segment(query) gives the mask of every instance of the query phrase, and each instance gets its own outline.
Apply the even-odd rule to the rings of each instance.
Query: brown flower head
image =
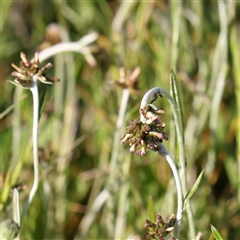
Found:
[[[12,63],[12,67],[17,71],[12,71],[12,76],[14,76],[17,78],[13,80],[15,81],[9,81],[16,85],[25,88],[30,88],[32,85],[33,81],[33,77],[36,76],[39,81],[46,84],[51,84],[54,82],[59,82],[60,80],[47,74],[46,73],[47,70],[52,67],[51,63],[46,64],[44,67],[41,67],[39,61],[39,56],[37,52],[35,53],[33,62],[27,59],[25,54],[21,52],[20,55],[21,60],[20,65],[19,67]]]
[[[175,223],[175,216],[173,215],[169,218],[168,222],[165,222],[160,214],[158,214],[155,222],[152,222],[148,219],[146,219],[144,226],[145,230],[146,228],[148,232],[146,236],[147,239],[155,238],[160,240],[162,239],[173,231]],[[172,236],[170,236],[170,239],[172,240],[176,239]]]
[[[157,114],[162,114],[165,112],[157,108],[151,104],[150,104],[141,109],[140,110],[140,114],[146,118],[146,122],[144,123],[139,120],[135,120],[131,121],[129,126],[127,128],[127,132],[121,139],[121,143],[124,144],[129,140],[130,144],[130,152],[135,152],[136,154],[145,155],[147,148],[152,149],[150,150],[156,151],[160,150],[159,142],[161,142],[164,140],[168,140],[168,136],[163,131],[166,123],[162,122],[160,116]],[[140,149],[136,150],[139,145]]]
[[[123,88],[130,88],[134,93],[138,94],[139,92],[138,81],[138,77],[141,71],[140,67],[136,67],[132,72],[130,71],[126,73],[126,72],[123,66],[119,69],[119,73],[120,77],[116,82],[117,85]]]

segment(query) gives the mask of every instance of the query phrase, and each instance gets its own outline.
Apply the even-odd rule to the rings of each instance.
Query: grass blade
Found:
[[[176,80],[176,78],[175,74],[173,70],[171,70],[170,77],[170,91],[172,96],[176,103],[177,107],[178,114],[180,122],[181,132],[182,130],[183,142],[184,140],[183,121],[183,117],[182,106],[179,92]]]
[[[212,225],[211,226],[211,230],[216,240],[225,240],[223,238],[216,228]]]
[[[41,115],[42,112],[45,105],[46,97],[46,87],[44,86],[42,86],[42,88],[39,95],[40,95],[39,98],[39,117],[38,121],[40,119]]]
[[[187,194],[185,198],[184,199],[184,203],[183,208],[184,210],[188,201],[193,195],[196,191],[201,181],[204,171],[205,170],[202,170],[193,186]]]
[[[154,205],[153,201],[152,196],[150,196],[148,202],[148,206],[147,211],[148,209],[148,217],[150,221],[154,221],[155,220],[154,216],[155,214],[154,209]]]

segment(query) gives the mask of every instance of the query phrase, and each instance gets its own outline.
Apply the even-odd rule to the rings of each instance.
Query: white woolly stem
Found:
[[[37,82],[37,76],[35,75],[32,80],[33,80],[32,86],[30,88],[33,98],[33,126],[32,130],[33,144],[33,158],[34,176],[34,180],[28,199],[24,206],[22,216],[22,222],[31,203],[36,192],[38,188],[39,180],[39,170],[38,151],[38,132],[39,104],[39,98]]]
[[[178,171],[174,161],[169,153],[165,147],[162,143],[159,143],[161,149],[157,152],[166,158],[172,170],[176,184],[177,192],[177,196],[178,202],[176,218],[175,230],[175,238],[178,239],[179,237],[181,218],[182,220],[182,213],[183,203],[182,196],[183,198],[181,182],[180,180]],[[176,103],[169,93],[164,89],[159,87],[155,87],[155,88],[150,89],[144,96],[141,103],[140,109],[144,108],[148,103],[149,105],[149,100],[150,100],[161,95],[162,95],[166,96],[171,105],[173,112],[175,120],[176,129],[178,138],[178,142],[180,151],[180,155],[184,156],[183,141],[181,137],[181,131],[179,118],[178,116]],[[140,118],[141,122],[145,123],[146,122],[146,118],[141,114],[140,113]],[[185,168],[184,164],[182,167]]]
[[[98,38],[98,34],[94,32],[85,36],[78,41],[76,42],[65,42],[54,45],[48,48],[47,48],[39,53],[39,61],[41,62],[57,54],[64,52],[75,52],[84,54],[89,54],[89,52],[87,48],[87,45],[93,42]]]
[[[177,193],[178,204],[177,209],[176,220],[175,229],[174,227],[175,236],[176,240],[179,238],[180,228],[181,221],[182,217],[182,210],[183,206],[182,191],[181,182],[179,176],[177,168],[174,161],[171,156],[167,149],[165,148],[164,144],[160,143],[161,148],[158,153],[164,157],[167,161],[171,168],[173,173],[176,185]]]
[[[14,188],[13,191],[13,219],[18,226],[20,226],[20,208],[19,197],[19,193],[17,188]],[[13,239],[15,240],[19,240],[20,238],[19,234]]]

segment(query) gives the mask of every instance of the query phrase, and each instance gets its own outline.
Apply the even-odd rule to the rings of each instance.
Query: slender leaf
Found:
[[[40,119],[42,111],[44,107],[46,99],[46,87],[44,86],[42,86],[42,88],[40,92],[39,101],[39,119]]]
[[[212,225],[211,226],[211,230],[216,240],[225,240],[223,238],[216,228]]]
[[[155,212],[154,209],[154,205],[152,197],[150,195],[148,202],[148,217],[150,221],[154,221],[155,220],[154,216]]]
[[[170,77],[170,90],[171,94],[175,101],[177,106],[179,118],[181,126],[182,135],[183,137],[183,142],[184,140],[183,123],[183,116],[182,107],[179,91],[177,85],[176,78],[175,74],[173,70],[171,70]]]
[[[7,113],[8,115],[10,111],[14,109],[14,107],[18,104],[24,99],[27,97],[27,94],[24,95],[20,98],[18,103],[10,105],[10,106],[1,113],[0,114],[0,120],[4,118],[6,115],[7,117]]]
[[[201,181],[204,171],[205,170],[202,170],[193,186],[190,191],[189,191],[184,199],[184,202],[183,209],[185,209],[187,201],[191,198],[197,189]]]

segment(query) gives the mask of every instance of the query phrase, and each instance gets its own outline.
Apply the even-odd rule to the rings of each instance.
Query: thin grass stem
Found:
[[[100,192],[100,193],[96,198],[92,205],[92,206],[89,212],[82,222],[80,226],[81,232],[81,236],[84,240],[85,239],[92,223],[94,220],[96,215],[106,201],[109,197],[109,191],[106,189],[105,189]]]
[[[116,219],[114,239],[121,239],[123,236],[123,234],[125,231],[126,216],[127,210],[129,204],[128,195],[130,185],[128,180],[128,176],[131,163],[131,156],[129,153],[124,159],[122,171],[123,186],[121,187],[119,195],[118,210],[117,214]]]
[[[124,122],[125,115],[128,101],[130,93],[130,89],[124,89],[122,92],[121,104],[120,105],[118,117],[116,125],[116,130],[114,136],[113,147],[112,156],[110,162],[110,176],[109,183],[111,184],[114,179],[114,174],[111,174],[115,172],[117,159],[118,153],[118,148],[120,136],[120,131],[122,126]]]
[[[122,126],[124,122],[127,105],[130,93],[130,89],[124,89],[122,93],[121,103],[120,105],[118,117],[116,125],[116,130],[114,136],[111,160],[110,161],[110,169],[109,171],[110,173],[107,187],[101,192],[99,194],[93,203],[89,211],[80,227],[81,231],[81,235],[82,237],[86,236],[93,221],[97,212],[106,201],[113,201],[109,198],[112,196],[109,191],[109,189],[113,190],[114,180],[114,179],[116,175],[116,168],[118,156],[118,145],[120,137],[120,131]],[[111,214],[112,212],[110,208],[111,208],[112,204],[110,202],[108,205],[108,213]],[[98,204],[98,201],[101,201],[101,204]],[[111,218],[111,216],[108,217]]]
[[[113,202],[114,196],[114,192],[116,188],[116,181],[115,181],[117,174],[117,172],[121,171],[118,166],[119,156],[119,142],[121,130],[121,126],[122,127],[124,122],[127,105],[130,93],[130,89],[124,89],[122,92],[121,104],[120,105],[117,122],[116,125],[116,129],[114,135],[113,145],[111,157],[110,162],[109,177],[108,181],[107,188],[112,190],[112,194],[110,196],[107,201],[107,207],[108,211],[107,212],[109,224],[110,229],[112,229],[112,234],[114,234],[114,224],[115,226],[113,219],[114,219],[113,212],[113,208],[114,204]]]

